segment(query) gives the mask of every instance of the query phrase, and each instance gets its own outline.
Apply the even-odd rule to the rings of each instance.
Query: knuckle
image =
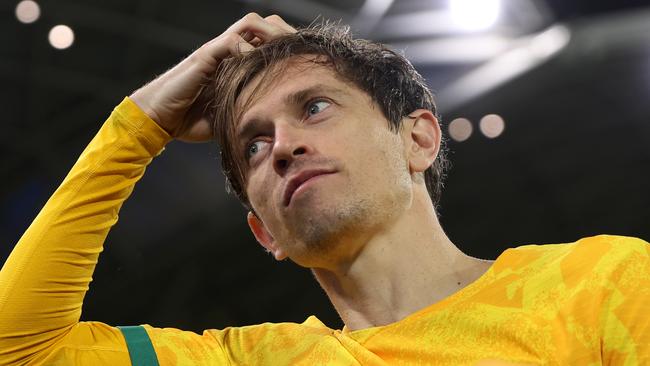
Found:
[[[208,63],[210,58],[205,49],[202,50],[200,49],[195,52],[191,54],[188,58],[189,63],[188,66],[191,67],[204,65]]]
[[[202,58],[204,53],[206,53],[206,45],[203,45],[190,54],[187,58],[189,61],[193,63]]]
[[[224,38],[227,43],[233,43],[238,42],[242,39],[241,38],[238,34],[230,32],[226,34],[225,34]]]
[[[283,20],[280,16],[276,14],[272,14],[264,18],[265,20],[276,21],[283,21]]]
[[[242,18],[246,21],[254,21],[262,19],[260,18],[262,17],[258,14],[254,12],[251,12],[247,14]]]

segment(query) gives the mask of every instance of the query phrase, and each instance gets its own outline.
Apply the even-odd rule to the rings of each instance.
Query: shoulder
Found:
[[[624,277],[636,274],[640,276],[648,276],[650,263],[650,244],[642,239],[632,237],[609,235],[599,235],[585,238],[569,243],[534,245],[526,245],[506,250],[495,262],[495,270],[500,271],[512,271],[530,273],[538,277],[552,276],[561,281],[568,287],[572,287],[585,280],[601,282],[607,280],[613,280],[620,281]]]
[[[632,237],[613,235],[598,235],[580,239],[574,242],[557,244],[533,244],[525,245],[509,249],[503,254],[508,253],[509,261],[515,261],[532,257],[539,258],[546,262],[559,260],[567,264],[572,264],[581,265],[590,264],[594,265],[602,261],[610,264],[619,260],[623,260],[630,256],[650,257],[650,244],[643,239]]]
[[[631,364],[645,364],[640,360],[650,360],[650,319],[647,315],[650,302],[650,244],[638,238],[608,235],[600,235],[581,239],[571,243],[536,245],[526,245],[506,250],[495,262],[492,277],[494,286],[489,303],[516,308],[534,319],[533,324],[545,324],[544,332],[549,336],[548,342],[560,358],[565,359],[561,364],[579,364],[578,358],[588,353],[598,356],[602,353],[605,363],[618,364],[618,358],[630,359]]]
[[[206,329],[202,335],[189,331],[185,331],[173,328],[157,328],[145,325],[146,330],[150,337],[160,363],[189,364],[260,364],[261,360],[270,360],[275,361],[279,364],[290,364],[290,361],[283,361],[285,357],[289,359],[296,356],[305,345],[321,343],[325,337],[334,332],[314,316],[310,317],[302,323],[267,323],[238,327],[229,327],[222,329]]]
[[[253,325],[238,327],[229,327],[222,330],[212,330],[208,331],[213,337],[217,338],[224,344],[228,345],[228,348],[240,348],[244,349],[261,348],[271,348],[275,345],[296,342],[300,342],[317,341],[324,336],[330,335],[334,331],[329,328],[314,316],[310,316],[302,323],[287,322],[277,323],[264,323]]]

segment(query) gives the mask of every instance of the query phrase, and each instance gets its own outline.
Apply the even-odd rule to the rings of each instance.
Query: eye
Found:
[[[321,112],[325,109],[329,107],[331,104],[330,102],[323,100],[319,100],[313,102],[308,105],[307,111],[307,115],[308,117],[316,114]]]
[[[247,146],[246,151],[246,158],[249,159],[251,158],[261,150],[267,142],[260,140],[256,140],[258,141],[254,141]]]

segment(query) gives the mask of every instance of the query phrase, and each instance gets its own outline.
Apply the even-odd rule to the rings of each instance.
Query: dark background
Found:
[[[324,0],[170,1],[135,0],[103,1],[60,0],[40,2],[41,18],[33,24],[21,24],[13,14],[17,1],[3,2],[0,6],[0,96],[3,117],[0,135],[0,263],[4,263],[12,248],[116,104],[142,84],[161,73],[249,11],[266,15],[277,13],[295,25],[308,24],[316,17],[340,19],[361,36],[391,44],[411,58],[438,96],[444,124],[460,116],[471,119],[475,131],[467,141],[449,143],[452,164],[441,204],[441,221],[451,240],[470,255],[493,259],[505,248],[531,243],[558,243],[602,233],[650,238],[650,172],[650,4],[646,1],[622,1],[502,0],[502,13],[495,27],[476,33],[465,33],[417,20],[418,15],[445,11],[448,2],[439,0],[395,0],[376,13],[362,11],[365,1]],[[197,331],[271,321],[302,321],[312,313],[334,328],[342,324],[309,272],[288,261],[277,263],[255,242],[246,225],[244,211],[235,199],[225,194],[216,144],[191,145],[172,141],[162,155],[153,162],[120,213],[120,221],[110,233],[85,302],[83,320],[96,320],[118,325],[146,323]],[[568,42],[551,56],[538,58],[536,64],[488,86],[463,81],[499,76],[488,66],[498,64],[506,71],[516,69],[511,57],[549,29],[568,36]],[[477,51],[466,42],[492,35],[508,41],[488,56],[469,58],[454,56],[458,51]],[[55,24],[68,24],[75,32],[75,43],[69,49],[57,50],[48,45],[47,34]],[[498,113],[505,121],[505,132],[496,139],[488,139],[478,131],[478,120],[488,113]]]

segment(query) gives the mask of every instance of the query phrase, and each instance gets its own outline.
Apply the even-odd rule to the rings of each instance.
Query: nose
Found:
[[[275,139],[272,153],[273,159],[274,169],[280,176],[284,176],[292,163],[302,155],[306,154],[311,150],[307,143],[303,132],[301,129],[288,125],[280,127],[276,125],[275,134]]]

